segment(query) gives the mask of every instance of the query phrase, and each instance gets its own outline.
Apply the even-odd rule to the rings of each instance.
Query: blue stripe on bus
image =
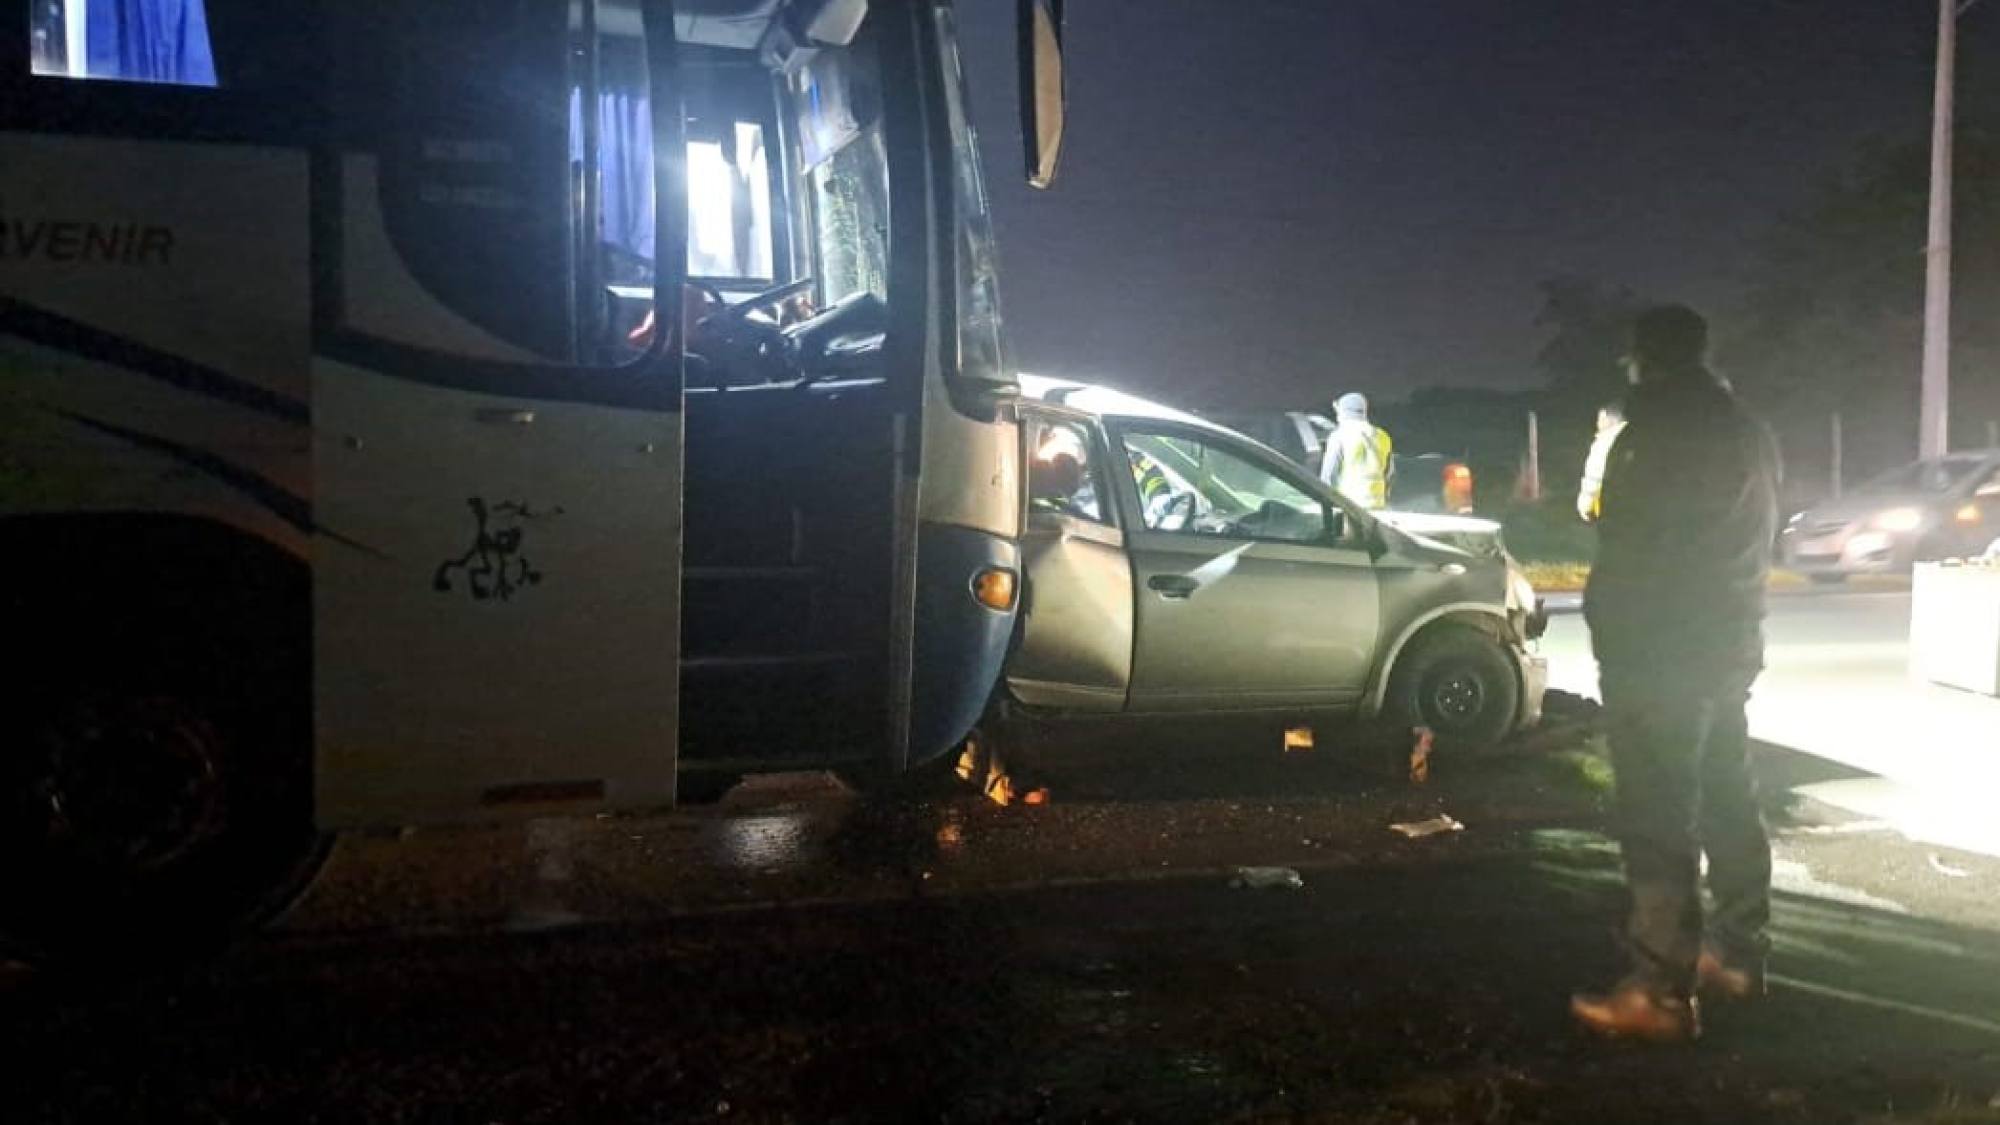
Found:
[[[303,533],[319,534],[378,558],[390,557],[379,550],[316,524],[308,501],[259,473],[229,461],[203,449],[66,410],[50,408],[53,412],[78,424],[119,439],[137,447],[170,457],[245,494],[274,515]]]
[[[13,335],[53,349],[113,364],[189,392],[300,424],[310,423],[310,409],[307,403],[153,347],[10,298],[0,297],[0,334]]]

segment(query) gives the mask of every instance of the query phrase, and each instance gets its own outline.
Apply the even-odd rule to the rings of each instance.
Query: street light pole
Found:
[[[1951,262],[1954,87],[1957,15],[1971,4],[1955,0],[1940,0],[1933,130],[1927,258],[1925,319],[1920,402],[1919,457],[1939,458],[1948,451],[1948,410],[1951,304]]]

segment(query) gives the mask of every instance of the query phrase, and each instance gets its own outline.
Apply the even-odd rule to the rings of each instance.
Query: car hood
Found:
[[[1379,521],[1413,538],[1454,548],[1476,557],[1498,557],[1504,554],[1501,524],[1496,521],[1475,517],[1387,510],[1373,513]]]

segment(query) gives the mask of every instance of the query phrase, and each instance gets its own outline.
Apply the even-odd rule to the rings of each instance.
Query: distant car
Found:
[[[1835,582],[1855,574],[1906,573],[1917,561],[1978,555],[2000,527],[2000,449],[1959,453],[1904,465],[1834,499],[1822,502],[1792,516],[1779,536],[1782,563],[1819,581]]]
[[[1547,667],[1530,649],[1546,622],[1530,584],[1505,553],[1490,522],[1445,516],[1363,512],[1278,452],[1211,422],[1102,387],[1022,375],[1020,411],[1029,454],[1024,501],[1022,624],[1004,673],[1009,703],[1046,718],[1089,715],[1248,713],[1384,717],[1405,728],[1431,727],[1442,745],[1486,746],[1539,719]]]
[[[1469,465],[1436,453],[1411,455],[1398,453],[1392,456],[1394,469],[1388,506],[1397,511],[1455,514],[1472,513],[1474,477]],[[1318,473],[1327,438],[1337,424],[1322,414],[1306,411],[1272,411],[1248,412],[1205,412],[1201,416],[1258,440],[1310,472]]]

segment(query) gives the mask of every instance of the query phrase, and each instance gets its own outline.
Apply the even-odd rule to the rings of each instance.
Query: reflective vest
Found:
[[[1149,526],[1155,514],[1156,503],[1171,492],[1171,485],[1164,472],[1151,457],[1137,450],[1130,450],[1130,457],[1141,502],[1141,507]]]
[[[1392,441],[1387,431],[1373,425],[1345,422],[1329,437],[1340,449],[1338,476],[1333,486],[1344,496],[1366,509],[1375,510],[1386,508],[1388,496],[1388,478],[1392,454]]]
[[[1602,514],[1602,488],[1610,451],[1626,425],[1622,422],[1599,432],[1594,439],[1587,457],[1584,473],[1581,480],[1577,505],[1579,516],[1587,522],[1595,522]]]

